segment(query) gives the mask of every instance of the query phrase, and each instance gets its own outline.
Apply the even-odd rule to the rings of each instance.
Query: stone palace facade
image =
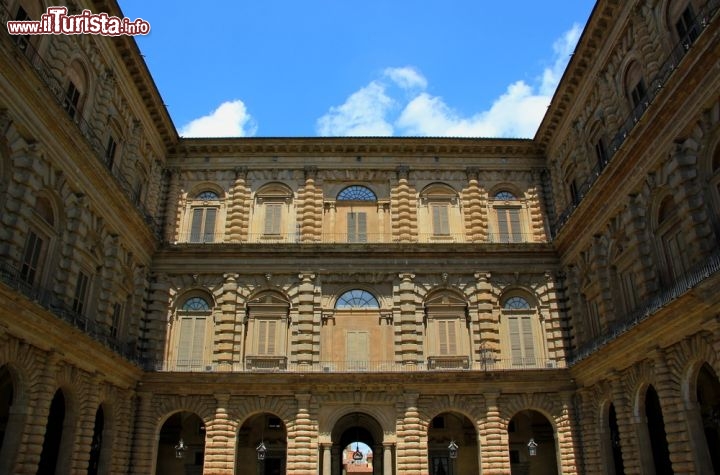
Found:
[[[720,39],[720,0],[598,0],[535,139],[451,138],[180,138],[132,37],[0,35],[0,474],[262,474],[337,475],[361,471],[383,475],[550,474],[720,474]],[[0,20],[38,19],[50,4],[44,0],[0,0]],[[79,0],[68,7],[123,16],[115,0]]]

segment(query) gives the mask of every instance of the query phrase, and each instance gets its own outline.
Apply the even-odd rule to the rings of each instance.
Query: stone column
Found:
[[[238,318],[238,309],[237,298],[238,282],[239,274],[228,273],[224,275],[222,300],[220,304],[220,312],[218,321],[215,326],[215,331],[216,335],[213,358],[217,362],[219,371],[233,370],[233,363],[240,361],[240,353],[235,353],[236,342],[242,341],[242,318]]]
[[[394,445],[390,443],[384,443],[382,447],[382,460],[383,468],[382,475],[393,475],[393,459]],[[377,462],[379,463],[379,459]]]
[[[556,421],[557,432],[556,437],[559,458],[558,465],[562,474],[577,474],[580,453],[579,446],[576,450],[572,424],[575,418],[572,392],[564,392],[560,394],[563,409],[561,415]]]
[[[316,315],[315,308],[315,281],[316,275],[308,272],[303,272],[298,275],[299,282],[297,296],[297,310],[298,314],[297,329],[297,339],[293,348],[293,354],[291,356],[299,366],[313,364],[315,355],[319,349],[315,349],[316,332],[319,332],[320,324],[320,314]]]
[[[232,184],[227,202],[227,215],[225,231],[225,241],[235,243],[242,242],[247,235],[249,223],[248,210],[246,203],[250,194],[246,186],[247,168],[241,167],[235,169],[235,179]]]
[[[236,440],[235,436],[237,428],[234,422],[230,420],[227,407],[229,406],[230,394],[215,394],[216,405],[215,416],[206,426],[205,446],[204,465],[203,469],[204,473],[211,473],[215,475],[233,475],[234,471],[236,451]]]
[[[399,281],[396,285],[395,292],[398,300],[395,305],[399,307],[400,314],[395,327],[396,337],[396,354],[401,362],[407,364],[414,364],[419,363],[421,343],[418,337],[419,332],[418,323],[416,316],[418,310],[415,301],[415,275],[410,273],[402,273],[398,275]]]
[[[468,184],[462,195],[463,199],[463,208],[465,219],[467,237],[467,241],[472,242],[484,242],[488,240],[487,219],[487,212],[485,198],[486,194],[479,184],[479,168],[475,167],[468,167],[466,170]]]
[[[331,471],[332,467],[332,444],[328,443],[324,443],[321,445],[322,459],[322,475],[332,475]]]
[[[331,449],[331,458],[332,474],[339,474],[342,464],[342,448],[334,444]]]

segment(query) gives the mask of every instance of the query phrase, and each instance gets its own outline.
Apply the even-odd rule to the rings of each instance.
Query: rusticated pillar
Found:
[[[203,469],[204,473],[210,473],[214,475],[234,475],[236,440],[235,435],[237,430],[236,423],[230,420],[228,413],[228,407],[230,398],[230,394],[215,394],[216,403],[215,416],[206,426],[204,465]]]
[[[130,465],[130,473],[137,474],[150,474],[155,473],[156,455],[159,439],[159,431],[157,437],[155,436],[156,430],[156,420],[152,416],[152,394],[148,392],[139,392],[137,398],[137,408],[135,429],[132,450],[132,457]]]
[[[316,475],[318,471],[317,459],[314,455],[317,453],[318,441],[317,425],[313,423],[310,413],[312,399],[310,394],[296,394],[297,408],[297,412],[294,425],[289,429],[288,436],[288,457],[287,472],[299,475]]]
[[[403,415],[398,429],[397,440],[397,472],[400,474],[411,474],[428,475],[427,454],[427,434],[423,432],[423,427],[418,409],[418,404],[419,394],[415,393],[406,393],[403,400],[398,408],[398,413]]]
[[[484,393],[487,409],[485,421],[481,423],[479,430],[480,444],[482,452],[481,457],[481,472],[486,475],[504,475],[510,473],[509,444],[508,433],[500,416],[500,411],[498,401],[500,393]]]

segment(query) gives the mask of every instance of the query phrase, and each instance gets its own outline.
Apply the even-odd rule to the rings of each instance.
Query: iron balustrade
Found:
[[[41,56],[31,40],[24,36],[17,35],[10,35],[6,28],[2,28],[5,32],[5,36],[9,37],[19,51],[19,55],[27,60],[37,75],[46,86],[60,107],[65,110],[71,122],[75,124],[80,133],[94,152],[94,156],[107,170],[156,236],[160,237],[161,230],[157,221],[145,206],[138,191],[118,169],[113,169],[111,159],[105,144],[91,124],[82,118],[74,102],[68,98],[67,92],[63,86],[63,81],[52,72],[52,68]],[[8,20],[12,20],[11,13],[4,3],[0,3],[0,23],[5,26]]]
[[[529,233],[495,233],[491,232],[481,237],[475,237],[462,233],[439,234],[429,233],[416,233],[398,236],[385,233],[367,233],[360,236],[343,233],[325,233],[303,236],[298,233],[268,234],[260,233],[244,233],[238,238],[229,236],[225,233],[178,233],[178,240],[172,241],[172,245],[201,244],[205,245],[210,244],[382,244],[405,243],[437,244],[458,243],[522,244],[526,243],[547,242],[537,238],[535,234]]]
[[[646,300],[634,310],[613,323],[609,328],[598,337],[579,346],[569,361],[571,365],[581,361],[649,318],[671,302],[682,296],[710,277],[720,272],[720,251],[717,251],[706,260],[693,267],[671,285],[662,287],[654,296]]]
[[[644,97],[623,122],[619,129],[612,139],[606,151],[607,156],[597,162],[584,181],[577,186],[576,192],[571,202],[556,219],[553,228],[553,237],[557,235],[600,176],[602,172],[612,160],[638,122],[661,91],[663,87],[698,37],[707,27],[720,8],[720,0],[710,0],[695,17],[695,22],[684,37],[676,44],[651,81]]]
[[[309,363],[289,362],[286,356],[251,356],[245,358],[245,362],[217,362],[198,360],[148,361],[144,364],[146,371],[165,372],[215,372],[238,373],[263,373],[267,372],[286,373],[341,373],[424,372],[469,371],[515,371],[544,370],[562,368],[567,368],[566,361],[546,358],[531,358],[513,359],[489,357],[474,361],[468,356],[457,356],[429,357],[425,360],[410,362],[384,361],[324,361]]]
[[[134,341],[124,341],[112,335],[112,331],[109,325],[99,322],[89,315],[85,315],[77,312],[53,290],[39,285],[28,283],[19,269],[0,259],[0,281],[37,304],[58,318],[66,322],[102,344],[117,354],[132,362],[138,364],[140,360]]]

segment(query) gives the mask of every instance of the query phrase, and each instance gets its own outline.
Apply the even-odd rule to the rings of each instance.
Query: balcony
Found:
[[[79,314],[57,294],[53,290],[36,285],[29,284],[22,276],[19,270],[4,262],[0,261],[0,281],[46,310],[61,320],[81,331],[117,354],[134,363],[138,363],[139,357],[134,341],[123,341],[114,336],[110,327],[87,315]]]
[[[286,357],[264,357],[251,356],[245,358],[245,363],[240,362],[226,363],[184,360],[180,361],[147,361],[144,366],[146,371],[163,372],[211,372],[234,373],[262,373],[266,372],[283,373],[370,373],[445,372],[450,371],[469,372],[548,370],[567,367],[565,361],[545,358],[525,358],[517,360],[488,357],[480,361],[471,361],[468,356],[446,357],[430,357],[425,361],[407,362],[385,361],[322,361],[311,363],[302,363],[288,362]]]

